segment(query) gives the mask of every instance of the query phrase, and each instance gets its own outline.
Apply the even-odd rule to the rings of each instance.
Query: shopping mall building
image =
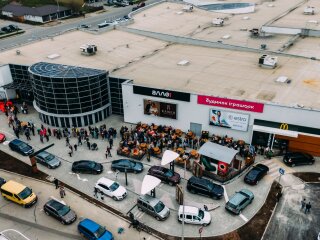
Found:
[[[142,123],[168,125],[187,131],[192,130],[199,136],[204,129],[212,134],[225,135],[257,145],[277,147],[277,138],[288,141],[290,150],[302,150],[320,156],[320,82],[320,62],[307,56],[298,56],[295,52],[303,47],[310,50],[316,44],[318,39],[306,42],[303,38],[285,54],[277,52],[278,63],[275,68],[266,68],[259,66],[258,61],[264,51],[251,48],[246,50],[241,47],[205,42],[192,39],[186,44],[179,43],[179,37],[175,37],[175,45],[164,39],[169,36],[148,37],[146,32],[130,29],[110,30],[97,35],[79,31],[71,32],[57,37],[30,44],[2,52],[0,58],[0,85],[8,98],[15,98],[17,93],[21,99],[31,102],[45,123],[58,127],[85,126],[95,124],[105,119],[112,114],[123,115],[125,123]],[[80,45],[93,41],[99,47],[95,56],[82,56],[79,50]],[[270,48],[277,48],[278,43],[286,42],[291,36],[274,36],[274,45],[270,44]],[[142,14],[137,14],[133,28],[137,23],[141,29],[147,17]],[[230,21],[230,25],[241,24],[235,15]],[[177,21],[181,30],[190,26]],[[172,4],[165,11],[173,11],[177,4]],[[250,40],[246,44],[259,44],[258,40]],[[38,49],[42,49],[41,54],[34,54]],[[198,12],[204,18],[208,13]],[[194,28],[198,28],[198,23],[194,23]],[[58,57],[49,58],[53,54]]]

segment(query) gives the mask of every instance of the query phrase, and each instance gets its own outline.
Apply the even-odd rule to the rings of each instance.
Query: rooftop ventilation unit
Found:
[[[279,77],[275,80],[275,81],[279,83],[287,83],[287,84],[291,83],[291,80],[286,76],[281,76]]]
[[[214,18],[212,21],[213,26],[223,26],[224,24],[224,19],[222,18]]]
[[[81,54],[86,55],[92,55],[96,54],[97,50],[97,46],[93,44],[84,44],[86,45],[82,45],[80,48],[81,50]]]
[[[315,8],[311,6],[307,6],[304,10],[304,14],[307,15],[314,15],[315,13]]]
[[[259,59],[259,65],[260,67],[264,67],[275,68],[277,65],[277,57],[272,56],[268,55],[262,55]]]
[[[191,5],[187,5],[185,6],[181,9],[185,12],[192,12],[193,10],[193,6]]]

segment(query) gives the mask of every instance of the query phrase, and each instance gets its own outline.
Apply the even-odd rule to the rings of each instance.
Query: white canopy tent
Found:
[[[146,194],[157,187],[161,182],[161,180],[153,176],[149,175],[145,175],[145,176],[142,182],[141,193],[142,195]]]
[[[202,145],[198,152],[200,154],[226,163],[229,164],[231,163],[238,151],[231,148],[226,147],[215,143],[210,142],[206,142],[206,143]]]
[[[173,161],[180,156],[179,155],[179,154],[170,150],[166,150],[163,155],[162,157],[161,164],[161,165],[165,165]]]

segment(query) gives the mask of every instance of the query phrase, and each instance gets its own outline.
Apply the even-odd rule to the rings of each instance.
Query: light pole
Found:
[[[165,165],[169,163],[172,163],[175,159],[179,157],[179,154],[170,150],[166,150],[163,155],[161,162],[161,165]],[[183,210],[182,215],[183,213],[182,230],[182,240],[184,240],[184,225],[185,213],[185,209],[184,198],[185,198],[184,194],[185,190],[184,191],[184,186],[182,186],[182,192],[183,200],[182,202],[183,206]],[[186,168],[186,161],[184,161],[184,178],[185,180]]]
[[[59,4],[59,0],[56,0],[57,4],[57,21],[59,18],[59,13],[60,9]]]

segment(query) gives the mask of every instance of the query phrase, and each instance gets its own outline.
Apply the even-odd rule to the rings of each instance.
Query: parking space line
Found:
[[[274,177],[279,176],[279,172],[275,172],[271,174],[268,174],[269,176]]]
[[[248,220],[242,213],[238,215],[241,217],[245,222],[248,222]]]
[[[230,201],[229,200],[226,190],[225,186],[222,186],[224,190],[224,197],[226,202]]]
[[[278,173],[278,169],[281,167],[277,165],[278,166],[272,167],[274,168],[269,168],[269,172],[274,172],[272,171],[277,170]]]

